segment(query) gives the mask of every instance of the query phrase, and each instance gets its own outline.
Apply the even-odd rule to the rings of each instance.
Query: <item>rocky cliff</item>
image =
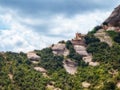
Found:
[[[120,28],[120,5],[117,7],[116,7],[109,17],[105,20],[105,22],[113,26],[119,26]]]

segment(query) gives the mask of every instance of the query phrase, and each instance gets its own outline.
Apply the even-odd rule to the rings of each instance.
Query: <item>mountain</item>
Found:
[[[120,29],[119,20],[120,20],[119,16],[120,12],[120,6],[118,6],[112,13],[101,25],[97,26],[91,30],[88,34],[84,35],[80,33],[76,33],[74,38],[70,40],[66,41],[60,41],[56,44],[54,44],[49,47],[45,48],[41,50],[35,50],[27,53],[19,52],[21,53],[7,52],[1,52],[0,55],[0,90],[120,90]]]
[[[116,26],[120,27],[120,4],[119,6],[115,8],[111,15],[104,21],[110,25],[115,26]]]

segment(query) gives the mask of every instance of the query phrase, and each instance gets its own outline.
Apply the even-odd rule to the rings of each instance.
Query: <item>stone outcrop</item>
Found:
[[[82,58],[86,64],[87,63],[88,63],[92,61],[92,55],[89,55]]]
[[[76,34],[75,38],[71,40],[71,43],[74,45],[80,45],[84,46],[85,45],[84,40],[84,35],[83,35],[80,33],[76,33]]]
[[[11,81],[12,79],[13,81],[13,74],[8,74],[8,75]]]
[[[86,50],[86,47],[81,45],[74,45],[74,48],[77,53],[83,56],[87,56],[88,54]]]
[[[73,45],[76,52],[77,53],[83,56],[87,56],[88,54],[86,50],[86,46],[84,41],[84,37],[85,35],[80,34],[82,33],[76,33],[76,34],[75,38],[71,40],[71,42]]]
[[[110,46],[114,45],[113,44],[113,42],[110,36],[106,33],[104,29],[101,29],[95,33],[94,36],[100,39],[101,42],[105,42],[106,43]]]
[[[29,61],[30,60],[33,64],[38,64],[40,59],[41,59],[41,57],[37,55],[34,51],[31,51],[27,53],[27,57]]]
[[[40,56],[39,56],[33,51],[27,53],[27,58],[32,61],[39,61],[40,60]]]
[[[86,82],[82,82],[82,86],[85,88],[91,87],[90,86],[91,84],[85,81]]]
[[[63,90],[59,88],[57,88],[53,85],[47,84],[46,89],[47,90]]]
[[[59,44],[56,44],[51,47],[53,51],[54,54],[58,55],[62,55],[67,56],[69,54],[69,50],[67,49],[65,44],[57,43]]]
[[[82,58],[84,61],[84,62],[89,64],[91,66],[95,66],[93,67],[100,65],[100,63],[98,62],[93,62],[92,59],[92,55],[88,55]]]
[[[89,62],[89,65],[94,67],[100,65],[99,62]]]
[[[116,85],[118,89],[119,88],[120,90],[120,81],[116,83],[118,84]]]
[[[39,67],[34,67],[35,70],[41,72],[42,73],[46,73],[48,71],[44,69],[45,68]]]
[[[77,63],[76,63],[73,61],[69,59],[65,60],[63,62],[64,65],[63,65],[65,69],[69,74],[74,75],[76,72],[77,74]]]
[[[112,26],[116,26],[114,27],[119,26],[120,28],[120,5],[117,7],[116,7],[109,17],[105,20],[105,22]]]

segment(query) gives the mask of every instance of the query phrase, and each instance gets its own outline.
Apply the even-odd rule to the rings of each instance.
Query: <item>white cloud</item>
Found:
[[[79,32],[85,34],[90,30],[97,25],[99,25],[107,18],[110,13],[109,11],[105,13],[106,12],[95,11],[94,12],[85,14],[78,14],[71,18],[64,17],[63,15],[59,16],[57,16],[53,18],[49,21],[48,21],[50,24],[50,29],[49,27],[50,31],[50,34],[57,35],[62,35],[60,34],[67,35],[65,34],[72,36],[73,36],[74,33]]]
[[[36,49],[41,49],[50,45],[53,43],[57,43],[60,40],[65,40],[73,38],[76,32],[87,33],[89,29],[90,30],[95,26],[101,23],[104,19],[108,17],[109,13],[110,12],[105,12],[107,13],[97,11],[85,14],[78,14],[72,17],[66,17],[63,15],[59,15],[51,17],[49,20],[43,19],[41,17],[39,18],[26,18],[22,17],[22,18],[17,14],[16,13],[11,11],[12,12],[5,12],[1,14],[0,15],[0,20],[8,26],[9,26],[9,29],[5,30],[0,30],[0,40],[1,42],[0,47],[0,51],[13,51],[17,52],[22,51],[26,52],[29,51]],[[47,27],[47,30],[46,31],[42,31],[40,27],[39,30],[34,30],[34,28],[30,28],[31,26],[24,25],[24,24],[33,25],[42,25],[45,27]],[[62,36],[67,36],[67,38],[66,38]],[[49,34],[53,35],[54,36],[49,36],[50,35]],[[48,35],[48,36],[46,36],[46,32]],[[42,36],[41,33],[41,32],[43,32]]]
[[[2,19],[4,23],[6,23],[9,27],[10,25],[10,29],[8,30],[1,30],[0,33],[0,42],[1,40],[0,49],[2,51],[7,51],[5,50],[10,51],[27,51],[32,50],[36,48],[39,49],[45,46],[45,44],[41,42],[38,41],[41,39],[40,35],[35,32],[33,32],[30,28],[26,27],[23,25],[22,25],[16,20],[14,18],[11,14],[12,13],[6,13],[8,14],[1,15],[0,19]]]

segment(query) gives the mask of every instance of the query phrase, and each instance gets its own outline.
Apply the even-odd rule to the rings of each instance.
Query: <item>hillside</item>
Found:
[[[49,47],[45,48],[41,50],[35,50],[27,53],[19,52],[21,53],[7,52],[1,52],[0,55],[0,90],[120,90],[120,33],[119,16],[117,19],[117,15],[118,17],[120,13],[120,6],[118,6],[112,13],[101,25],[97,26],[92,30],[85,35],[78,33],[76,33],[75,38],[72,39],[67,41],[60,41],[56,44],[54,44]]]

